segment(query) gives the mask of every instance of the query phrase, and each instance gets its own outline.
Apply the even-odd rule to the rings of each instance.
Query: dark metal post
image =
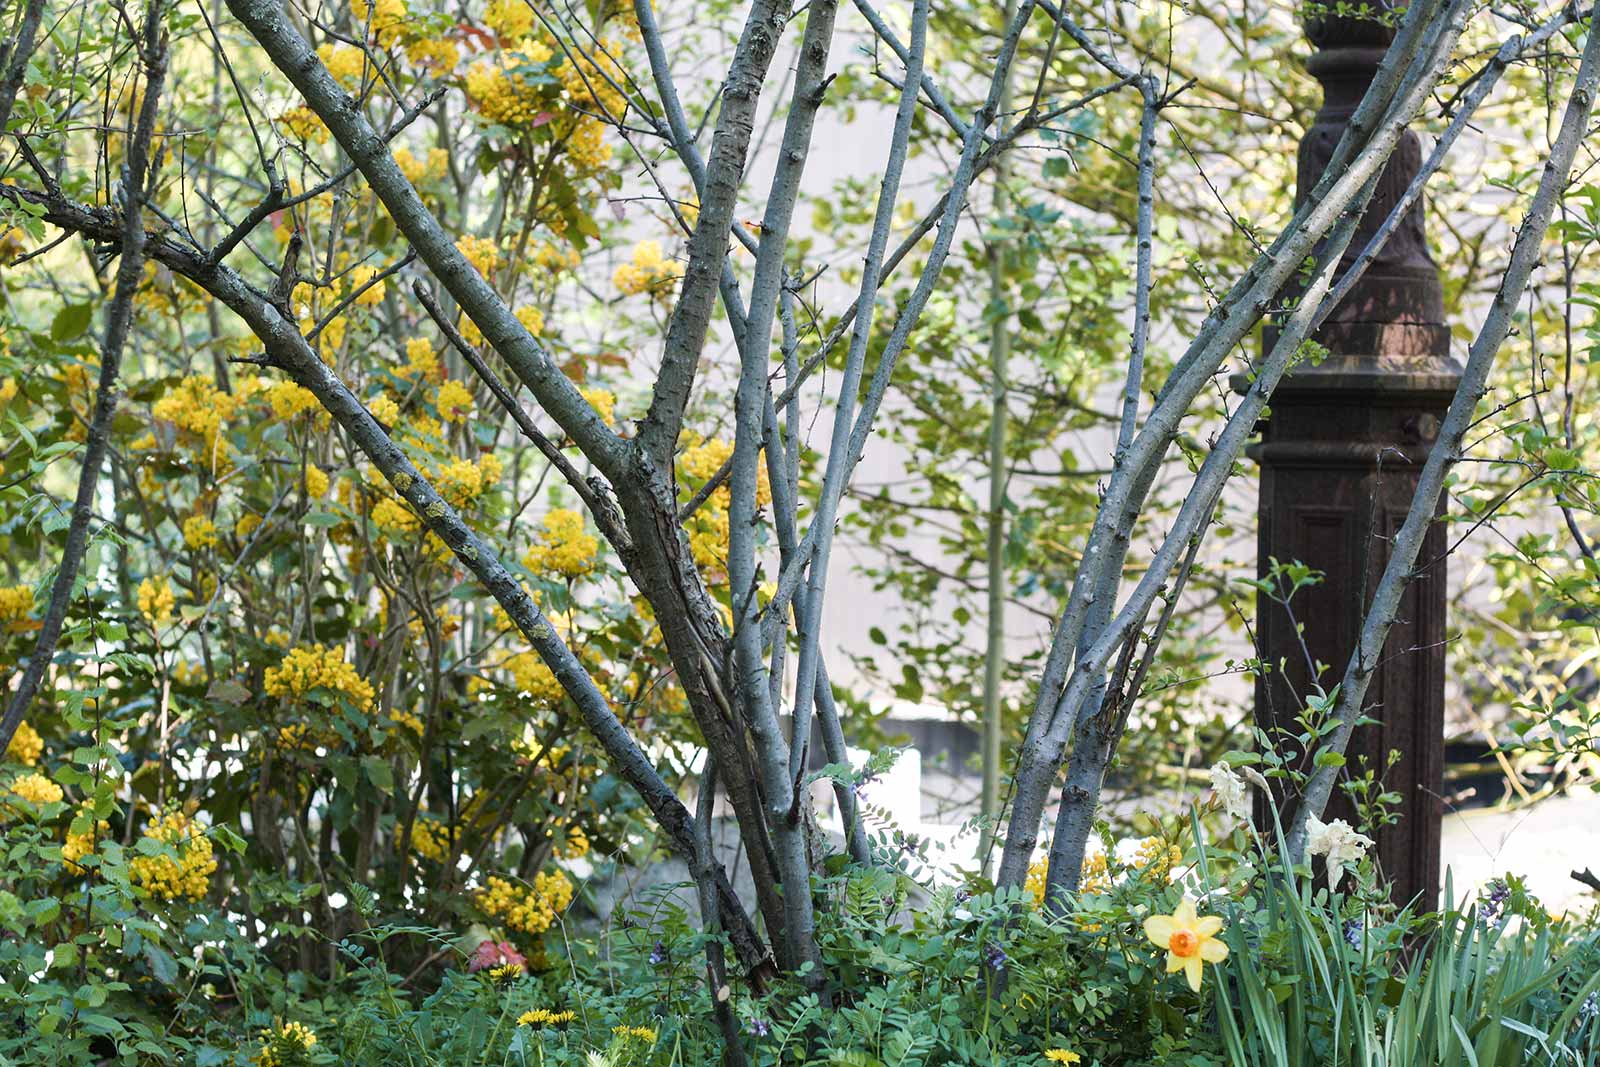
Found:
[[[1419,201],[1359,283],[1315,337],[1330,353],[1322,363],[1300,367],[1278,387],[1259,443],[1249,453],[1260,465],[1258,563],[1265,578],[1270,559],[1297,560],[1326,573],[1322,584],[1300,593],[1286,609],[1264,597],[1258,597],[1258,633],[1263,659],[1285,667],[1257,680],[1256,723],[1281,739],[1280,751],[1298,751],[1296,720],[1312,677],[1308,657],[1329,666],[1321,682],[1330,689],[1342,673],[1387,555],[1387,544],[1404,520],[1425,457],[1455,388],[1460,369],[1451,358],[1438,271],[1425,242],[1423,206]],[[1347,757],[1346,780],[1373,770],[1387,790],[1399,794],[1399,821],[1378,833],[1378,856],[1400,902],[1422,894],[1424,908],[1433,906],[1439,883],[1446,590],[1444,530],[1436,523],[1421,550],[1418,567],[1368,697],[1368,715],[1378,722],[1357,730]],[[1306,31],[1316,49],[1307,66],[1324,87],[1324,103],[1299,148],[1297,196],[1303,197],[1320,177],[1353,110],[1373,78],[1394,32],[1380,23],[1354,18],[1308,20]],[[1390,161],[1348,255],[1353,256],[1388,214],[1421,165],[1420,141],[1409,132]],[[1325,818],[1351,817],[1351,806],[1340,789]]]

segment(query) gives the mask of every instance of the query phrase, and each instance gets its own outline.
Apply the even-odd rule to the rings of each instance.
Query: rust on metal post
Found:
[[[1259,655],[1276,669],[1256,683],[1256,720],[1284,753],[1304,761],[1298,720],[1314,680],[1330,689],[1338,680],[1359,635],[1361,620],[1386,561],[1388,543],[1405,519],[1422,465],[1459,378],[1459,368],[1451,357],[1439,275],[1426,242],[1423,201],[1419,199],[1362,278],[1314,337],[1329,353],[1321,363],[1298,367],[1278,388],[1252,457],[1260,466],[1258,567],[1265,579],[1271,560],[1297,560],[1324,573],[1322,584],[1300,591],[1286,607],[1260,595],[1257,606]],[[1444,530],[1435,523],[1420,553],[1419,573],[1408,589],[1367,698],[1367,715],[1376,722],[1358,729],[1349,748],[1342,785],[1371,772],[1384,790],[1398,794],[1397,821],[1377,832],[1377,856],[1399,902],[1420,898],[1431,909],[1438,893],[1443,748],[1446,585]],[[1306,33],[1316,49],[1306,64],[1324,89],[1324,101],[1298,149],[1297,199],[1314,187],[1393,37],[1393,29],[1378,20],[1334,17],[1307,20]],[[1387,166],[1341,268],[1362,249],[1421,167],[1421,143],[1408,131]],[[1324,818],[1355,818],[1351,801],[1341,787]],[[1308,659],[1327,666],[1316,680]]]

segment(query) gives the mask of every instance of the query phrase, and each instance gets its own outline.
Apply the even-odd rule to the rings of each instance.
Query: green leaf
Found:
[[[55,315],[50,326],[50,335],[53,340],[60,341],[68,340],[80,336],[88,329],[93,317],[93,305],[89,304],[63,306]]]

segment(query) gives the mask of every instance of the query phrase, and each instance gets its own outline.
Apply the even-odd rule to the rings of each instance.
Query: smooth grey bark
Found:
[[[789,6],[776,0],[756,0],[751,6],[722,91],[721,106],[707,163],[698,220],[689,243],[689,259],[663,345],[662,361],[648,412],[639,427],[639,445],[657,467],[668,471],[703,350],[727,254],[729,237],[740,192],[762,86],[777,48]]]
[[[1038,837],[1040,819],[1078,715],[1113,649],[1104,648],[1121,627],[1108,627],[1093,646],[1104,654],[1073,657],[1086,627],[1113,603],[1131,531],[1159,466],[1193,400],[1311,252],[1381,170],[1412,117],[1420,109],[1449,55],[1438,56],[1441,34],[1464,14],[1464,3],[1450,0],[1451,17],[1434,20],[1438,0],[1413,3],[1371,90],[1358,107],[1332,164],[1285,230],[1207,318],[1173,370],[1127,452],[1127,464],[1110,478],[1048,656],[1035,708],[1019,756],[999,880],[1002,885],[1022,885]],[[1164,575],[1149,570],[1138,595],[1148,598]],[[1181,554],[1170,535],[1163,549],[1168,570]],[[1403,60],[1405,69],[1391,77],[1383,73]],[[1354,130],[1368,130],[1371,135],[1358,141]],[[1099,663],[1086,674],[1084,668],[1091,659]]]

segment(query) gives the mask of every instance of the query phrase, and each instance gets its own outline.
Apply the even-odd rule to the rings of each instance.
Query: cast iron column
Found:
[[[1451,357],[1438,271],[1427,247],[1422,203],[1416,204],[1366,274],[1315,337],[1331,354],[1319,365],[1299,368],[1277,388],[1260,440],[1249,453],[1260,465],[1258,564],[1265,578],[1270,558],[1300,561],[1325,573],[1323,583],[1297,594],[1289,610],[1258,596],[1258,635],[1264,660],[1286,667],[1256,682],[1256,719],[1286,753],[1298,751],[1296,718],[1311,677],[1306,654],[1328,666],[1321,683],[1330,690],[1340,679],[1387,556],[1387,544],[1402,524],[1426,455],[1455,388],[1460,370]],[[1371,770],[1399,797],[1399,821],[1378,833],[1378,858],[1401,903],[1421,894],[1424,908],[1433,908],[1439,881],[1446,583],[1443,524],[1435,524],[1422,545],[1418,566],[1367,697],[1368,715],[1377,721],[1354,734],[1342,782]],[[1307,66],[1324,88],[1324,104],[1298,150],[1297,200],[1314,187],[1393,37],[1393,30],[1360,18],[1309,19],[1305,31],[1317,49]],[[1408,132],[1389,163],[1342,267],[1364,246],[1421,166],[1420,141]],[[1324,818],[1353,817],[1341,788]]]

